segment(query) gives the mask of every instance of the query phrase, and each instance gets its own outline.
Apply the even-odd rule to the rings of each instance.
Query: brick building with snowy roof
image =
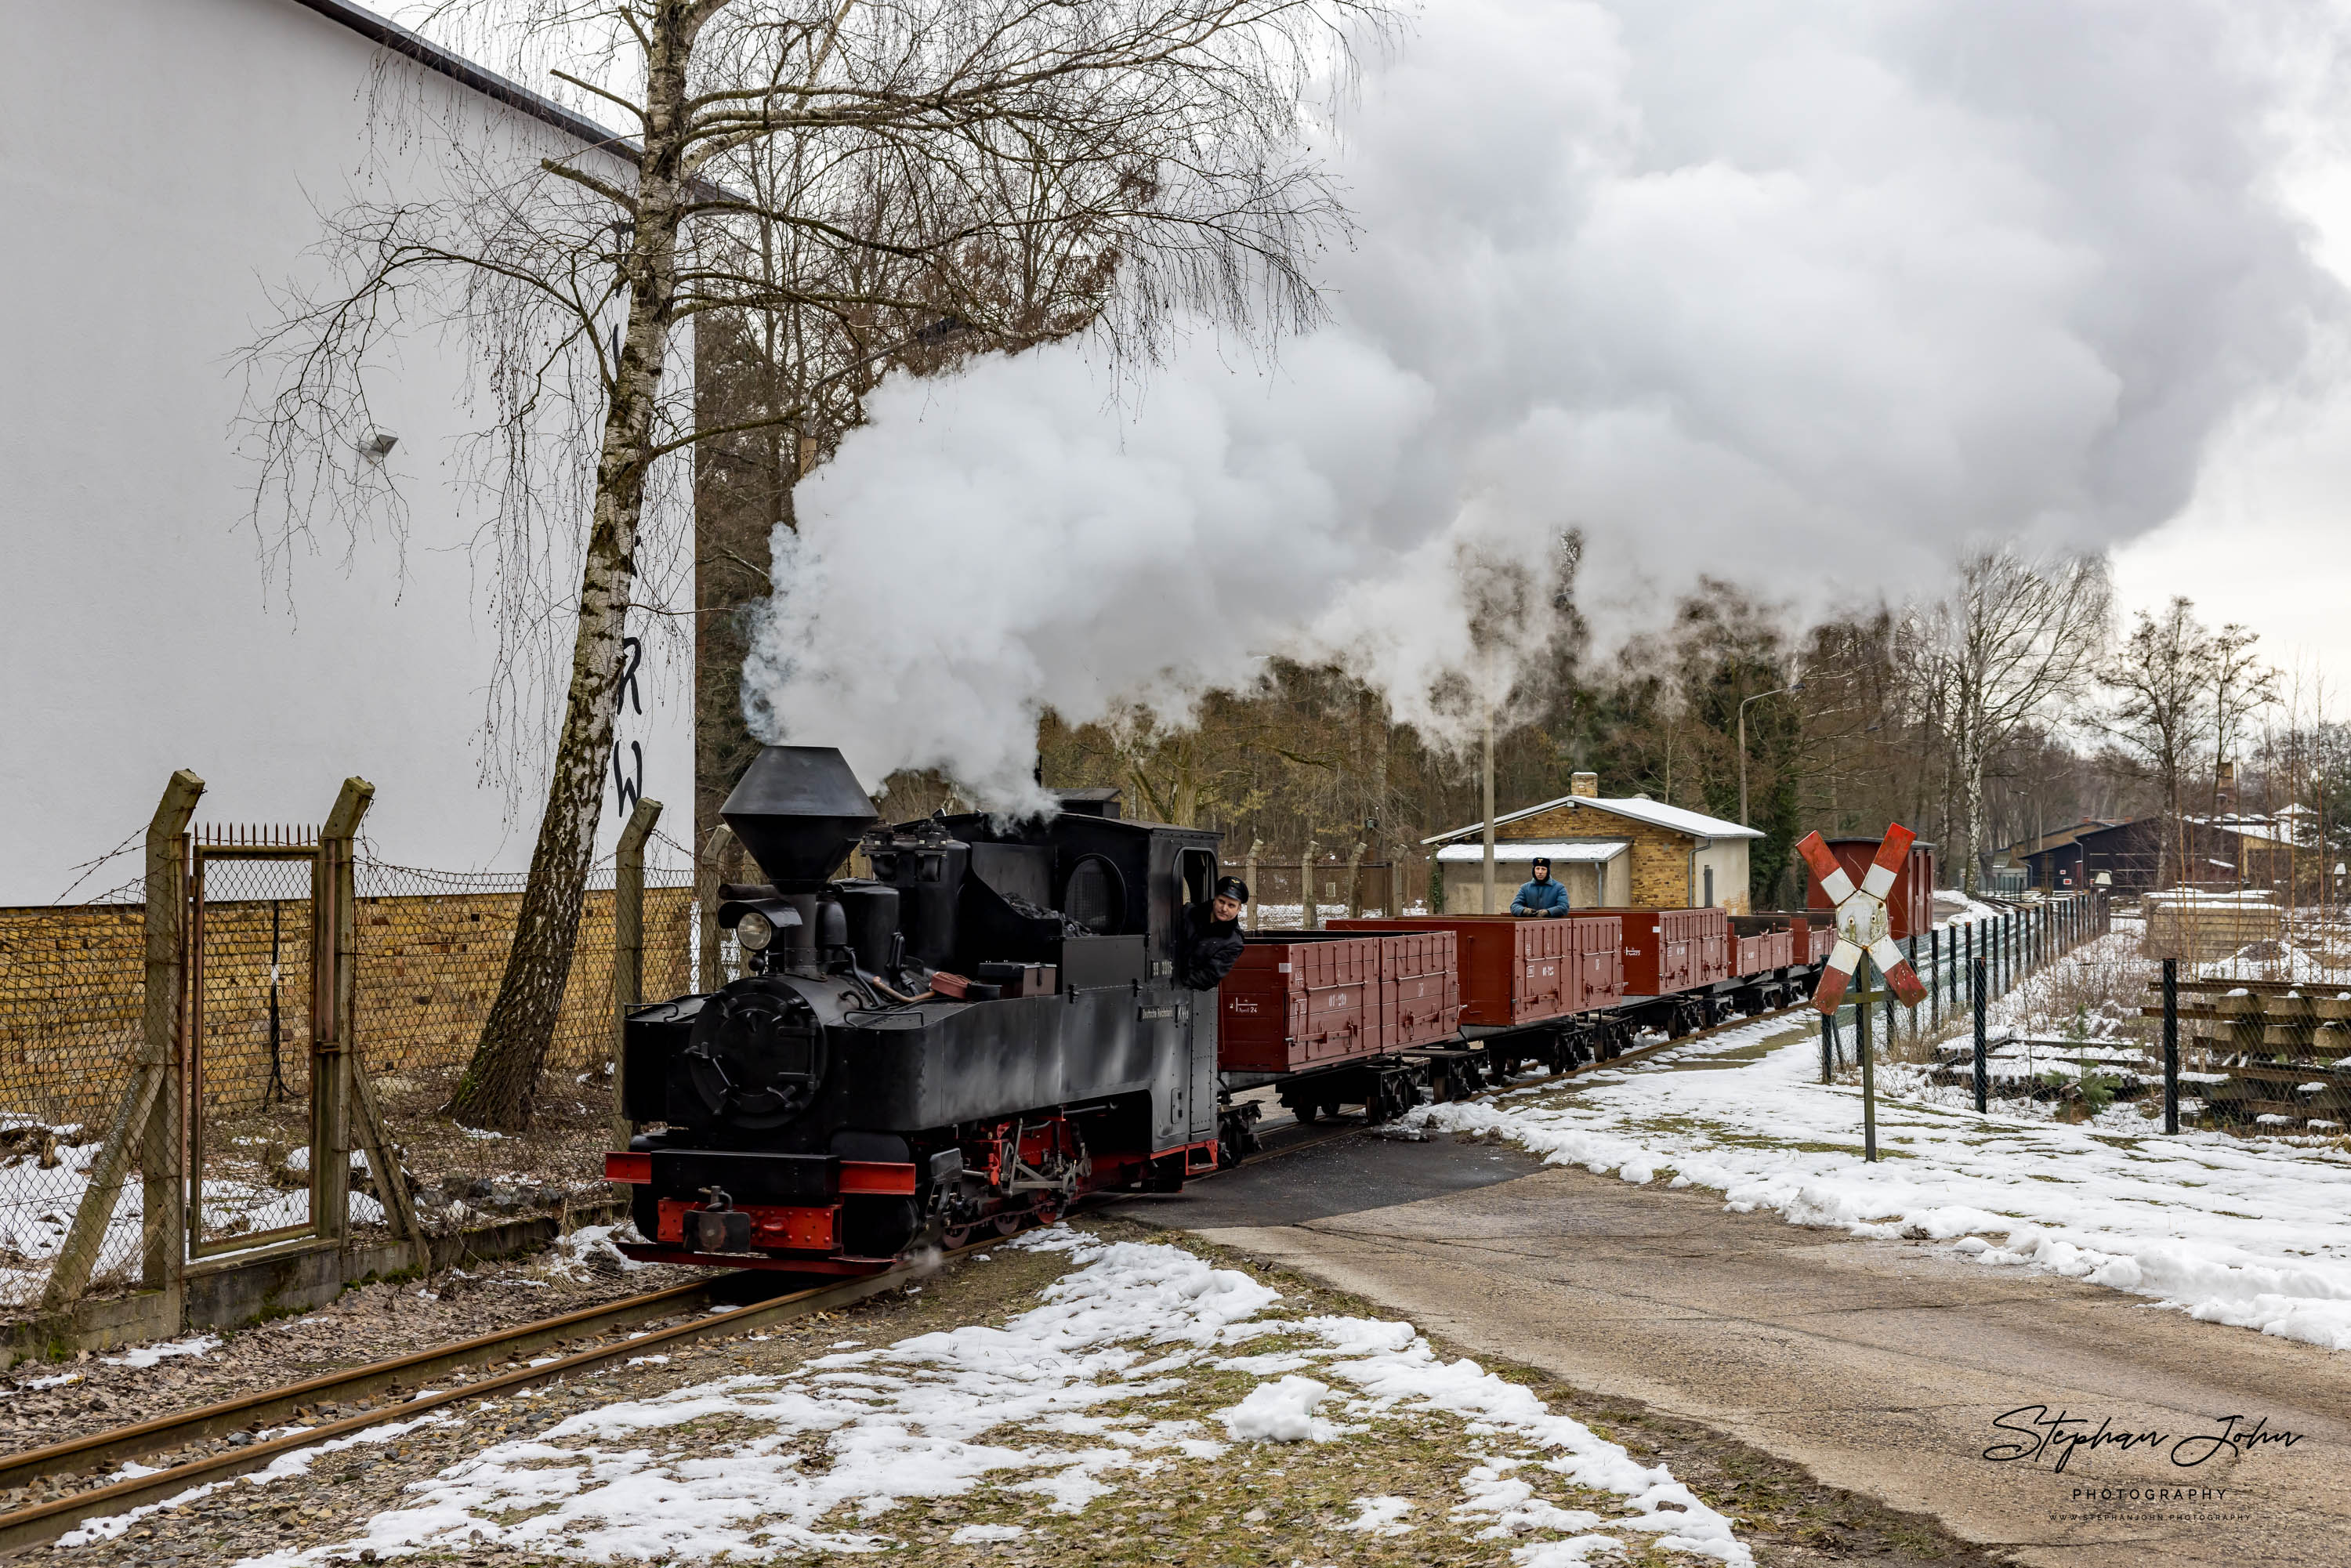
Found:
[[[1570,795],[1496,816],[1495,913],[1502,913],[1536,857],[1548,857],[1573,907],[1717,905],[1733,913],[1749,912],[1750,842],[1765,835],[1760,831],[1636,795],[1624,798],[1602,797],[1595,774],[1582,771],[1572,776]],[[1483,822],[1477,822],[1422,840],[1441,867],[1445,908],[1453,913],[1479,913],[1483,895]]]

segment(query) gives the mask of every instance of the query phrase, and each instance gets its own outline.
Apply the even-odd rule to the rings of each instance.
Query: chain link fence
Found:
[[[427,1230],[442,1232],[605,1198],[601,1156],[611,1135],[611,1060],[617,1035],[615,873],[609,862],[590,880],[564,1000],[528,1133],[508,1135],[470,1130],[440,1114],[472,1054],[505,969],[526,879],[521,873],[446,873],[361,857],[357,865],[355,1040]],[[200,846],[196,858],[203,895],[187,932],[182,1025],[187,1041],[187,1146],[201,1189],[192,1218],[191,1249],[246,1245],[308,1220],[313,915],[308,858],[247,858]],[[137,882],[83,904],[0,910],[0,1314],[21,1315],[37,1307],[132,1077],[147,1009],[144,893]],[[657,998],[695,989],[695,875],[688,862],[644,869],[642,996]],[[89,1289],[102,1294],[141,1276],[141,1179],[136,1168],[123,1183],[95,1256]],[[381,1235],[385,1219],[363,1159],[353,1155],[352,1229]]]
[[[128,1085],[144,1008],[142,893],[135,883],[86,904],[57,908],[0,908],[0,1311],[37,1301],[72,1222],[109,1118]],[[97,1267],[101,1278],[137,1270],[136,1203],[130,1225],[110,1230]]]
[[[357,1032],[388,1130],[413,1180],[419,1219],[430,1229],[452,1228],[494,1217],[559,1209],[605,1196],[601,1154],[609,1146],[614,1113],[611,1072],[616,1032],[616,893],[610,865],[590,879],[558,1028],[543,1069],[529,1131],[515,1135],[466,1128],[440,1114],[469,1060],[504,972],[526,880],[520,873],[446,873],[363,860],[359,863]],[[694,989],[695,881],[691,869],[647,867],[644,874],[643,996],[657,999]]]

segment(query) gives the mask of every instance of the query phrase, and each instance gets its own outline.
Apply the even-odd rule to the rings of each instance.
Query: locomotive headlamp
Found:
[[[740,947],[751,952],[762,952],[770,946],[776,934],[774,923],[765,915],[756,910],[747,910],[740,915],[734,929]]]

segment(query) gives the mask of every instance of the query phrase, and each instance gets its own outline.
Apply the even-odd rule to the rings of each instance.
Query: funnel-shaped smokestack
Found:
[[[721,817],[779,892],[807,892],[820,887],[878,815],[840,752],[832,747],[773,746],[764,748],[744,774],[722,808]]]

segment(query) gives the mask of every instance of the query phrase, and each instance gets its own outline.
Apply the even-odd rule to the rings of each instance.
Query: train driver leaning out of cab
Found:
[[[1536,857],[1532,862],[1531,879],[1521,885],[1509,910],[1513,916],[1539,918],[1565,916],[1570,911],[1568,897],[1564,887],[1552,878],[1552,862],[1546,857]]]
[[[1211,899],[1186,905],[1183,914],[1183,956],[1179,978],[1186,987],[1196,990],[1214,990],[1237,962],[1245,946],[1238,922],[1249,894],[1246,884],[1237,878],[1224,876],[1216,883]]]

